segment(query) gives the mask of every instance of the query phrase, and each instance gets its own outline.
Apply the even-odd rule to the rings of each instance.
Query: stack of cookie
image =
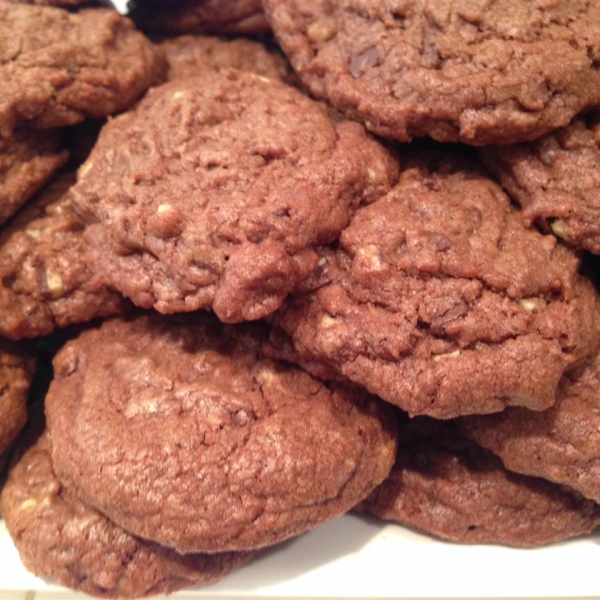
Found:
[[[8,88],[0,105],[0,213],[6,221],[0,233],[0,374],[3,378],[0,452],[5,456],[24,424],[27,391],[41,347],[56,347],[53,378],[45,398],[46,425],[32,425],[16,443],[0,509],[26,566],[35,573],[98,596],[133,597],[209,583],[248,561],[260,551],[354,508],[454,541],[534,546],[592,531],[600,522],[600,494],[596,474],[600,380],[600,306],[589,256],[600,253],[600,66],[600,6],[587,3],[459,3],[268,0],[222,2],[181,0],[168,7],[138,2],[132,14],[152,42],[112,9],[53,8],[0,0],[0,71]],[[262,34],[264,40],[209,38],[209,34]]]

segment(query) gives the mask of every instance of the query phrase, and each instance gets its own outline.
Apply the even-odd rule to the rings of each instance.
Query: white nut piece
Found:
[[[566,222],[562,219],[557,219],[551,223],[551,228],[554,234],[561,239],[562,239],[568,242],[569,238],[566,231]]]
[[[328,315],[324,315],[321,319],[320,324],[321,327],[325,329],[329,328],[336,324],[336,319]]]
[[[460,356],[461,353],[459,349],[449,353],[440,354],[433,356],[433,361],[435,362],[439,362],[443,360],[450,359],[454,359]]]
[[[527,298],[523,298],[517,301],[526,311],[530,311],[530,312],[536,309],[536,305],[535,301],[532,300]]]
[[[90,170],[94,164],[90,161],[86,161],[83,165],[82,164],[78,171],[78,179],[83,179],[87,174]]]
[[[313,22],[307,29],[306,34],[310,41],[314,43],[322,43],[328,41],[334,37],[335,37],[336,33],[335,29],[318,22]]]
[[[267,384],[271,383],[276,380],[276,373],[270,369],[266,368],[261,368],[256,377],[260,383]]]
[[[160,204],[157,209],[157,213],[160,214],[173,210],[173,206],[170,204]]]
[[[48,273],[46,277],[46,281],[48,289],[52,298],[57,299],[61,298],[65,294],[64,284],[61,276],[57,274]]]
[[[38,503],[36,499],[34,498],[29,498],[27,499],[21,503],[20,508],[22,510],[27,510],[35,507]]]
[[[25,232],[27,235],[34,239],[39,239],[41,235],[41,231],[37,229],[26,229]]]
[[[383,266],[380,259],[379,250],[377,246],[373,244],[368,244],[358,249],[357,254],[362,257],[366,258],[369,265],[372,270],[379,271],[383,270]]]

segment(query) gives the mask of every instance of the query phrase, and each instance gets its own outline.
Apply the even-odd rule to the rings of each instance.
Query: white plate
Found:
[[[600,598],[600,578],[597,571],[600,536],[596,535],[532,550],[520,550],[494,546],[463,546],[433,540],[392,524],[384,525],[373,520],[351,515],[346,515],[267,552],[255,561],[216,584],[203,589],[183,591],[169,596],[172,600],[246,598],[478,598]],[[26,572],[2,522],[0,522],[0,600],[72,600],[90,597],[59,588]]]

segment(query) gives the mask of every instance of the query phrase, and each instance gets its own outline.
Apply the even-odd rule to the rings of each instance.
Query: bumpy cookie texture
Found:
[[[553,233],[572,246],[585,249],[595,254],[600,254],[600,113],[594,113],[585,117],[574,119],[571,124],[534,142],[507,147],[490,147],[481,150],[481,157],[490,170],[498,177],[502,185],[511,196],[522,205],[525,222],[530,226],[534,223]]]
[[[441,422],[425,417],[402,420],[399,432],[399,445],[396,463],[389,478],[361,504],[359,510],[372,513],[384,519],[396,521],[448,540],[466,543],[497,543],[523,547],[530,547],[554,542],[590,532],[600,524],[600,508],[595,503],[565,491],[560,487],[542,479],[509,473],[498,458],[461,435],[452,421]]]
[[[27,419],[27,396],[35,367],[35,359],[30,353],[9,341],[0,339],[0,455],[6,450],[25,424]]]
[[[61,146],[61,134],[52,131],[42,132],[22,130],[15,133],[11,139],[0,139],[0,224],[7,220],[13,214],[51,178],[58,169],[66,163],[69,153]]]
[[[291,68],[283,56],[267,50],[265,46],[258,42],[241,38],[227,40],[209,36],[201,36],[183,35],[168,39],[161,43],[160,47],[165,55],[168,63],[168,80],[182,79],[200,75],[203,71],[210,70],[216,71],[227,68],[232,68],[244,71],[249,71],[270,79],[285,81],[291,77]]]
[[[88,117],[101,117],[126,109],[152,84],[164,75],[164,63],[150,42],[140,33],[134,30],[132,22],[110,9],[87,9],[74,14],[58,8],[23,5],[0,2],[0,79],[3,83],[3,92],[0,98],[0,136],[8,137],[16,126],[26,122],[38,128],[47,128],[74,124]]]
[[[600,502],[600,356],[596,356],[593,361],[565,375],[560,384],[556,404],[546,411],[539,413],[513,408],[497,415],[464,419],[463,424],[467,433],[475,440],[498,455],[508,469],[521,473],[538,476],[575,489],[584,496]]]
[[[328,0],[264,0],[266,14],[280,43],[302,80],[316,96],[327,99],[340,110],[364,121],[369,129],[381,135],[407,141],[416,136],[429,136],[440,141],[459,141],[479,145],[534,139],[557,127],[566,125],[575,114],[600,101],[600,5],[586,0],[562,0],[550,3],[533,2],[529,0],[495,0],[490,2],[419,0],[410,2],[385,0],[332,2]]]
[[[99,597],[116,598],[131,598],[166,593],[189,586],[205,585],[223,577],[252,558],[252,553],[229,553],[209,555],[190,554],[182,555],[153,543],[135,537],[118,527],[98,512],[82,503],[76,496],[64,487],[54,472],[51,460],[51,439],[45,432],[38,441],[28,449],[12,468],[7,482],[0,496],[0,509],[26,568],[38,576],[52,578],[55,582]]]
[[[79,181],[72,194],[75,202],[91,224],[86,233],[95,253],[95,266],[103,281],[130,297],[137,305],[167,313],[212,308],[224,322],[260,319],[278,308],[283,298],[314,269],[318,258],[312,246],[333,242],[361,201],[371,201],[387,191],[397,175],[397,162],[356,123],[331,120],[327,110],[290,86],[250,73],[225,69],[220,73],[207,72],[200,78],[174,81],[150,91],[133,111],[112,120],[104,129],[88,161],[79,169]]]
[[[217,552],[269,546],[349,510],[386,477],[393,464],[396,447],[394,414],[380,402],[363,391],[327,386],[298,369],[263,358],[259,351],[261,337],[254,328],[223,326],[213,315],[200,314],[169,317],[148,314],[131,321],[113,320],[67,344],[55,358],[55,377],[46,400],[47,423],[53,437],[53,459],[58,477],[79,490],[84,499],[131,532],[184,552]]]
[[[177,0],[165,3],[160,0],[139,0],[134,3],[132,16],[142,28],[156,31],[174,33],[252,34],[270,31],[269,26],[262,9],[261,0]]]
[[[76,181],[73,173],[61,176],[35,198],[30,206],[16,217],[0,234],[0,335],[15,339],[49,334],[57,327],[64,327],[72,323],[86,322],[95,318],[123,313],[129,303],[119,294],[93,282],[94,273],[90,267],[87,255],[87,246],[83,238],[84,224],[73,210],[69,195],[69,187]]]
[[[594,287],[577,274],[578,259],[553,236],[544,236],[523,226],[521,217],[499,187],[478,171],[457,160],[415,158],[401,174],[399,183],[387,196],[359,210],[342,234],[337,249],[322,249],[318,270],[282,305],[276,323],[290,335],[304,367],[312,371],[311,362],[318,361],[413,415],[420,413],[447,419],[462,414],[497,412],[512,404],[539,410],[552,406],[561,373],[578,359],[593,352],[598,343],[598,314]]]

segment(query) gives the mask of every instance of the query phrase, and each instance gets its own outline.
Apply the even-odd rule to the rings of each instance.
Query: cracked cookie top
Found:
[[[0,498],[0,510],[26,568],[40,577],[51,577],[56,583],[100,597],[115,598],[132,598],[170,592],[184,587],[206,585],[223,577],[252,558],[255,553],[191,554],[183,555],[154,543],[135,537],[114,524],[104,516],[80,501],[55,475],[51,459],[51,439],[45,432],[34,444],[29,447],[12,467]]]
[[[412,0],[347,0],[336,2],[329,0],[264,0],[266,14],[280,43],[304,84],[318,97],[327,99],[338,109],[365,122],[368,128],[380,135],[406,141],[417,136],[429,136],[440,141],[459,141],[476,145],[499,143],[506,144],[535,138],[568,123],[575,114],[600,101],[600,4],[586,0],[560,0],[556,2],[536,2],[532,0]]]
[[[14,4],[0,1],[0,80],[3,84],[0,100],[0,136],[9,137],[16,126],[25,123],[38,128],[47,128],[75,124],[89,117],[101,117],[123,110],[132,105],[141,94],[163,74],[164,64],[152,44],[140,33],[135,30],[132,23],[114,10],[104,9],[89,9],[74,13],[59,8]]]
[[[31,381],[35,370],[36,360],[31,354],[17,345],[6,340],[0,339],[0,455],[9,447],[27,421],[27,397]]]
[[[262,318],[277,309],[286,295],[314,269],[318,258],[313,247],[334,241],[360,202],[373,200],[391,188],[399,167],[389,153],[357,123],[341,120],[294,88],[256,74],[232,70],[204,73],[202,77],[173,81],[150,91],[134,110],[110,121],[103,129],[94,150],[79,171],[78,183],[73,190],[73,199],[90,225],[85,233],[94,252],[94,267],[102,280],[145,308],[153,307],[163,313],[185,312],[210,307],[225,323]]]
[[[386,477],[395,459],[395,424],[391,410],[364,391],[328,386],[296,368],[264,358],[259,350],[262,336],[256,326],[223,326],[214,316],[200,313],[174,316],[144,315],[131,320],[112,320],[68,343],[54,360],[55,376],[46,400],[46,412],[53,443],[53,460],[58,476],[88,502],[130,532],[185,552],[216,552],[254,548],[272,544],[302,532],[350,509]]]
[[[51,178],[58,169],[65,164],[69,156],[69,152],[62,147],[61,134],[55,131],[43,132],[24,130],[19,130],[8,140],[0,138],[0,225],[10,217]]]
[[[74,212],[69,194],[70,187],[75,181],[75,173],[64,173],[34,198],[31,203],[0,232],[0,335],[15,339],[34,337],[51,333],[56,328],[124,312],[129,303],[118,293],[92,281],[94,276],[87,257],[87,245],[83,236],[84,224]]]
[[[507,468],[513,471],[544,478],[576,490],[584,496],[600,503],[600,354],[592,361],[565,375],[561,381],[555,405],[543,412],[533,412],[515,407],[497,415],[464,419],[463,424],[467,432],[473,439],[499,456]]]
[[[286,81],[292,79],[292,69],[283,55],[270,51],[262,43],[244,38],[225,39],[209,36],[182,35],[175,37],[169,38],[161,42],[159,47],[164,54],[168,64],[168,80],[182,79],[197,76],[207,70],[216,71],[227,68],[232,68],[244,71],[248,71],[267,78],[282,81]]]
[[[396,521],[448,540],[465,543],[497,543],[520,547],[533,547],[588,533],[600,524],[600,507],[594,502],[583,498],[545,480],[516,474],[506,470],[499,459],[464,436],[452,421],[443,422],[424,417],[402,419],[399,434],[399,445],[396,463],[389,478],[361,504],[361,509],[387,520]]]
[[[457,159],[437,158],[433,155],[406,160],[399,182],[388,195],[358,211],[341,235],[338,247],[322,250],[318,269],[284,304],[276,317],[277,324],[291,336],[300,364],[315,373],[331,369],[411,413],[447,418],[465,414],[497,412],[512,404],[541,410],[553,404],[559,379],[565,369],[597,347],[599,323],[594,285],[578,276],[578,258],[554,238],[523,227],[520,212],[514,209],[500,187],[475,168]]]
[[[568,126],[551,133],[536,141],[507,147],[498,146],[481,149],[480,156],[490,171],[499,178],[500,183],[513,198],[522,206],[525,222],[530,226],[534,223],[553,233],[566,243],[576,248],[581,248],[600,255],[600,113],[595,112],[573,120]]]

